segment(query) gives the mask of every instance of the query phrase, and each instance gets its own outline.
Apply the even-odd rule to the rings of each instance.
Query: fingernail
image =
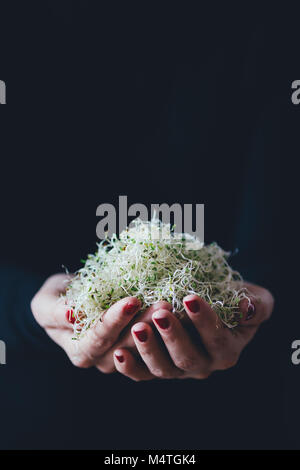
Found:
[[[138,308],[137,304],[134,304],[130,303],[125,306],[125,310],[126,314],[130,315],[136,312],[137,308]]]
[[[75,322],[75,316],[73,314],[73,310],[71,309],[69,310],[67,310],[66,315],[67,321],[72,324],[76,323]]]
[[[196,313],[199,312],[199,306],[197,300],[186,300],[185,303],[187,307],[192,313]]]
[[[147,340],[148,336],[147,331],[145,330],[140,330],[136,331],[134,330],[133,329],[134,333],[140,342],[145,342]]]
[[[168,318],[166,317],[160,318],[156,318],[154,317],[155,322],[157,323],[159,327],[163,329],[167,329],[170,326],[170,322]]]
[[[123,363],[125,359],[124,360],[124,356],[119,354],[115,354],[115,356],[120,363]]]
[[[255,306],[252,304],[250,304],[248,308],[248,309],[246,317],[246,321],[247,321],[253,318],[256,312]]]

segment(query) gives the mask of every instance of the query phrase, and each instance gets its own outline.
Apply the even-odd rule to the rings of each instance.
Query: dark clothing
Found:
[[[270,289],[277,300],[274,315],[245,350],[236,368],[214,374],[207,380],[133,382],[120,375],[104,375],[93,369],[79,370],[72,366],[61,349],[52,342],[35,322],[30,312],[29,302],[42,280],[20,269],[2,268],[0,287],[0,338],[7,343],[7,365],[0,368],[1,420],[0,448],[182,448],[270,448],[294,446],[284,423],[283,395],[282,330],[278,315],[281,309],[278,245],[281,241],[276,222],[281,199],[279,152],[281,94],[277,67],[278,53],[275,29],[262,9],[233,11],[225,4],[216,12],[213,8],[165,7],[143,9],[124,2],[118,8],[95,2],[74,2],[73,16],[60,16],[44,8],[37,2],[34,10],[23,11],[16,21],[20,42],[12,42],[4,60],[9,75],[11,112],[19,114],[14,129],[5,121],[1,122],[8,175],[5,195],[12,200],[4,210],[10,232],[4,235],[3,246],[8,247],[2,255],[6,263],[29,268],[44,277],[61,270],[62,263],[72,270],[78,268],[78,260],[95,249],[96,206],[104,202],[117,203],[119,195],[128,195],[129,203],[205,203],[205,242],[215,240],[226,249],[240,252],[230,260],[247,279]],[[26,74],[19,80],[16,63],[26,66]],[[8,155],[22,155],[16,167]],[[23,202],[11,198],[15,187]],[[18,139],[10,139],[17,129]],[[25,105],[27,95],[30,111]]]

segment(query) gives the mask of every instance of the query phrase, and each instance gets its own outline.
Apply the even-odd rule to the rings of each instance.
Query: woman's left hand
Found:
[[[213,371],[228,369],[236,364],[243,349],[255,334],[261,323],[268,319],[272,313],[274,301],[270,292],[264,288],[251,284],[246,284],[251,296],[251,304],[244,298],[239,305],[242,316],[239,326],[232,331],[223,325],[214,311],[204,300],[195,295],[190,295],[184,298],[185,311],[198,337],[195,341],[188,332],[188,329],[166,308],[155,310],[152,316],[153,328],[149,323],[143,322],[134,323],[131,333],[140,356],[125,348],[119,348],[114,351],[114,360],[116,369],[121,373],[136,381],[147,380],[158,378],[188,378],[203,379],[208,377]]]

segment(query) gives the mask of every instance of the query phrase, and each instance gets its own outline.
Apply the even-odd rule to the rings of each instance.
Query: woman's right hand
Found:
[[[48,278],[32,300],[31,305],[32,312],[37,322],[47,333],[66,353],[73,364],[78,367],[87,368],[94,366],[104,373],[112,373],[116,371],[114,360],[114,352],[116,348],[126,348],[137,353],[136,347],[131,332],[131,326],[139,320],[147,323],[152,323],[152,315],[158,308],[171,309],[171,305],[166,302],[158,302],[139,315],[141,303],[136,297],[126,297],[117,302],[108,309],[101,320],[88,330],[81,340],[72,340],[73,334],[73,327],[68,313],[68,309],[62,296],[72,276],[63,274],[57,274]]]
[[[140,310],[141,304],[137,298],[131,297],[124,298],[110,307],[104,315],[102,321],[98,323],[87,331],[83,338],[79,340],[72,340],[73,334],[73,327],[69,319],[68,309],[62,296],[71,277],[63,274],[57,274],[48,278],[32,300],[31,305],[32,312],[36,320],[45,330],[52,340],[62,347],[73,364],[78,367],[88,368],[94,366],[103,372],[112,372],[115,370],[113,358],[113,348],[110,361],[108,351],[118,342],[120,335]],[[125,342],[127,347],[131,347],[131,342]],[[101,359],[105,356],[104,361]]]

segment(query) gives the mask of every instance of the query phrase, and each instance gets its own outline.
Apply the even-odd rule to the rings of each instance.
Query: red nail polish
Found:
[[[192,313],[196,313],[199,312],[199,306],[197,300],[186,300],[185,303],[187,307]]]
[[[250,304],[248,308],[248,309],[246,317],[246,321],[247,321],[253,318],[256,312],[255,306],[252,304]]]
[[[154,318],[155,322],[157,323],[159,327],[163,329],[167,329],[169,327],[170,323],[169,319],[166,317],[162,317],[164,318]]]
[[[141,330],[137,331],[133,330],[134,332],[134,333],[140,342],[145,342],[147,340],[148,336],[147,331],[145,330]]]
[[[66,315],[67,321],[72,324],[76,323],[75,322],[75,317],[73,313],[73,310],[71,309],[69,310],[67,310]]]
[[[125,306],[125,310],[126,314],[130,315],[136,312],[137,308],[137,305],[135,304],[128,304]]]
[[[124,361],[125,360],[123,355],[121,355],[115,354],[115,356],[120,363],[123,363]]]

